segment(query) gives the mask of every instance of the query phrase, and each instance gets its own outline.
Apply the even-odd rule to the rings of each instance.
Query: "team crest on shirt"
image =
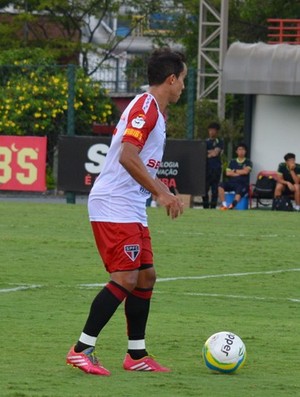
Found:
[[[136,244],[138,245],[124,245],[124,251],[127,256],[133,261],[136,259],[140,252],[140,245]]]
[[[133,119],[131,123],[133,128],[142,129],[145,124],[145,120],[143,116],[141,115],[137,116],[137,117]]]

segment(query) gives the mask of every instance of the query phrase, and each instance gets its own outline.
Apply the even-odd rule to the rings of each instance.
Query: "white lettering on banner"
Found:
[[[174,176],[178,175],[178,170],[176,169],[160,169],[159,168],[157,176],[158,175],[159,176],[166,176],[166,177],[170,176]]]
[[[0,145],[0,183],[4,184],[10,180],[12,176],[12,169],[11,165],[12,159],[12,151],[7,147],[1,147]]]
[[[13,143],[12,148],[6,147],[0,147],[0,172],[0,183],[4,184],[8,182],[12,179],[12,170],[13,166],[12,159],[12,152],[16,153],[16,164],[25,172],[16,172],[16,179],[23,185],[31,185],[37,180],[38,176],[38,171],[36,166],[27,160],[34,160],[38,159],[38,151],[32,148],[23,148],[18,151]]]
[[[160,166],[163,168],[179,168],[179,164],[178,162],[170,161],[171,162],[164,161],[166,162],[162,162]]]
[[[20,172],[16,173],[16,178],[21,184],[26,185],[31,185],[37,180],[38,176],[38,171],[35,165],[31,163],[27,162],[27,158],[30,158],[32,160],[37,160],[38,158],[38,151],[37,151],[32,148],[22,148],[18,153],[18,163],[22,169],[26,172]]]
[[[178,174],[179,166],[179,162],[173,161],[166,161],[161,163],[157,174],[159,176],[163,176],[167,177],[172,176],[177,176]]]
[[[95,174],[99,174],[102,170],[106,156],[107,152],[108,152],[109,146],[105,144],[96,144],[92,146],[88,149],[87,155],[88,159],[92,161],[90,162],[86,162],[85,165],[85,170],[90,173]]]

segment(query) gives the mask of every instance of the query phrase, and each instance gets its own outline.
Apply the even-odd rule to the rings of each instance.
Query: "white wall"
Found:
[[[283,157],[286,153],[291,152],[296,154],[296,161],[300,164],[300,96],[286,96],[256,95],[254,102],[252,120],[251,157],[253,164],[253,170],[251,174],[251,182],[255,182],[258,172],[262,170],[277,170],[278,164],[284,160]]]

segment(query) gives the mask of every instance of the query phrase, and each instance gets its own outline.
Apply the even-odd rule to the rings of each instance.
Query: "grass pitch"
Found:
[[[97,285],[107,281],[107,275],[97,254],[84,205],[16,203],[1,201],[0,206],[0,255],[1,349],[0,372],[1,396],[10,397],[97,397],[187,397],[192,396],[233,397],[300,396],[299,366],[300,340],[299,332],[300,324],[300,214],[254,210],[245,211],[187,210],[181,218],[171,222],[162,208],[149,208],[149,224],[151,229],[158,280],[153,298],[147,333],[147,348],[164,365],[171,367],[172,373],[133,373],[122,370],[122,362],[127,346],[125,318],[122,305],[98,339],[97,350],[102,362],[112,373],[111,377],[90,376],[65,365],[65,356],[71,345],[75,343],[84,325],[91,301],[99,289]],[[237,333],[245,342],[248,355],[244,368],[237,375],[215,375],[205,368],[201,355],[202,345],[211,334],[225,330]]]

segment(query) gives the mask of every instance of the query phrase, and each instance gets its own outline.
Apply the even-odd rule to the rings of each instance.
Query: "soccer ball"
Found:
[[[239,370],[244,365],[246,358],[246,349],[245,345],[239,336],[231,332],[222,331],[214,334],[208,338],[203,347],[202,353],[205,365],[211,370],[217,372],[230,374],[235,372]]]

